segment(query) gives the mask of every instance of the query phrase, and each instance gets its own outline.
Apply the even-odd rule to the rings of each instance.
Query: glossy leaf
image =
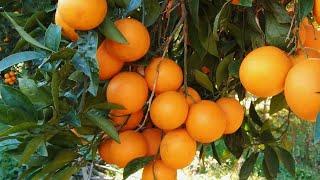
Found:
[[[123,175],[123,179],[127,179],[130,175],[136,172],[145,166],[155,158],[152,156],[148,156],[150,157],[144,157],[135,159],[128,163],[128,164],[124,169]]]
[[[194,70],[194,73],[195,79],[200,85],[208,90],[213,93],[214,92],[214,88],[212,83],[208,76],[200,71],[198,70]]]
[[[162,10],[160,5],[159,4],[158,0],[146,0],[148,1],[144,1],[145,12],[144,13],[144,22],[145,26],[149,27],[150,26],[154,24],[160,15]]]
[[[128,42],[127,41],[120,31],[117,28],[114,24],[109,17],[106,17],[102,24],[100,25],[99,30],[106,38],[116,42],[124,44]]]
[[[269,174],[270,172],[271,177],[276,177],[279,170],[279,160],[276,153],[272,147],[268,145],[266,145],[264,152],[265,161]]]
[[[311,13],[312,13],[313,8],[314,4],[314,0],[302,0],[304,1],[300,1],[296,2],[298,3],[298,18],[300,21],[305,17]]]
[[[64,169],[60,171],[54,175],[53,179],[62,180],[70,180],[70,178],[80,170],[80,167],[76,166],[70,166],[72,167],[67,167]]]
[[[241,180],[245,180],[249,178],[250,174],[253,172],[254,166],[256,162],[257,158],[259,154],[258,152],[254,152],[256,153],[252,153],[249,157],[249,158],[245,160],[245,161],[241,167],[239,175],[239,179]]]
[[[266,17],[266,26],[265,24],[266,32],[266,40],[269,45],[278,46],[276,47],[286,48],[287,44],[286,41],[287,33],[288,33],[290,28],[290,24],[282,24],[278,23],[275,17],[271,14],[267,14]]]
[[[14,54],[11,55],[5,58],[0,61],[0,72],[12,66],[23,62],[37,59],[41,59],[45,57],[42,53],[40,53],[33,51],[24,51],[26,52],[21,52]]]
[[[219,88],[222,85],[223,81],[227,80],[227,79],[229,76],[229,72],[228,68],[232,60],[233,60],[234,55],[233,53],[229,55],[224,58],[223,59],[219,64],[216,71],[216,83]]]
[[[88,112],[87,111],[86,116],[87,118],[98,127],[101,129],[108,135],[117,142],[120,143],[119,135],[118,134],[117,129],[116,129],[111,121],[97,112],[97,111],[92,110]]]
[[[26,122],[19,124],[15,126],[9,128],[5,130],[0,132],[0,137],[8,136],[8,135],[19,132],[31,129],[32,128],[38,127],[37,126],[37,124],[33,122]]]
[[[50,24],[50,25],[47,30],[45,34],[45,43],[46,47],[47,47],[55,51],[57,51],[59,48],[60,43],[61,39],[61,27],[54,24]]]

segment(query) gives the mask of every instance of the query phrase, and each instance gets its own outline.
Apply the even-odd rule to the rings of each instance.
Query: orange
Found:
[[[106,39],[100,46],[97,51],[97,58],[99,66],[99,79],[101,80],[105,80],[109,79],[116,74],[120,72],[124,64],[123,62],[117,59],[108,53],[106,49],[107,49],[106,44]]]
[[[231,0],[231,4],[238,5],[240,2],[240,0]]]
[[[287,55],[283,51],[276,47],[270,46],[265,46],[256,49],[249,53],[245,58],[241,64],[240,69],[240,78],[241,82],[247,91],[259,97],[267,97],[276,95],[283,91],[286,76],[288,72],[292,65],[291,61]]]
[[[148,89],[147,84],[142,76],[134,72],[121,72],[112,78],[108,85],[106,94],[108,102],[124,106],[125,110],[119,110],[119,113],[125,114],[129,114],[135,112],[136,112],[142,109],[148,97]]]
[[[300,63],[295,66],[290,70],[286,79],[285,88],[284,92],[286,100],[291,110],[299,117],[303,119],[308,121],[315,122],[316,117],[320,110],[320,75],[319,77],[320,71],[320,59],[309,59]]]
[[[148,149],[147,143],[145,139],[142,134],[131,130],[127,131],[124,131],[119,134],[120,140],[120,144],[112,140],[109,146],[109,150],[101,151],[102,152],[109,152],[111,159],[110,157],[111,163],[112,163],[120,167],[120,168],[124,168],[129,162],[137,158],[141,157],[146,156]],[[107,155],[103,155],[102,157],[106,156]],[[108,148],[108,146],[105,147]]]
[[[314,17],[318,24],[319,22],[320,24],[320,1],[318,0],[314,0],[314,6],[313,13]]]
[[[101,24],[105,17],[107,13],[107,1],[105,0],[93,0],[89,1],[85,0],[76,0],[78,1],[70,0],[59,0],[58,3],[57,8],[60,14],[64,21],[65,22],[71,27],[78,30],[89,30],[94,28]]]
[[[206,66],[203,66],[201,69],[202,72],[206,74],[209,74],[210,73],[210,69]]]
[[[307,18],[305,18],[300,25],[299,30],[299,34],[300,40],[303,46],[309,48],[320,51],[320,31],[315,28],[314,27],[311,23],[310,25],[309,22]]]
[[[108,163],[112,164],[114,163],[113,158],[110,153],[110,146],[112,142],[112,140],[108,139],[110,140],[103,140],[100,144],[98,148],[98,152],[102,160],[103,160]]]
[[[151,162],[146,166],[144,167],[142,176],[142,180],[156,180],[154,179],[161,180],[176,180],[177,178],[177,170],[175,169],[173,169],[167,166],[160,160],[156,160],[155,162]]]
[[[118,43],[114,41],[110,40],[107,41],[108,52],[113,55],[117,58],[121,60],[126,62],[130,62],[138,60],[141,58],[146,54],[149,49],[150,45],[150,38],[149,33],[146,27],[140,22],[132,18],[124,18],[126,19],[116,20],[115,25],[125,38],[127,41],[127,43],[123,44]]]
[[[122,131],[128,130],[132,130],[138,127],[138,126],[142,120],[144,116],[143,111],[141,110],[128,115],[122,114],[117,111],[119,110],[112,110],[110,113],[110,115],[111,119],[116,126],[122,127],[121,130]]]
[[[10,70],[9,75],[12,77],[16,75],[15,72],[11,71]]]
[[[160,145],[160,154],[161,158],[165,165],[172,168],[176,169],[180,169],[185,167],[189,165],[193,160],[196,153],[197,145],[196,141],[190,137],[190,136],[185,129],[175,129],[177,130],[173,130],[166,133],[163,138]]]
[[[61,27],[62,29],[62,31],[63,35],[70,39],[71,41],[75,41],[78,40],[79,36],[76,32],[74,28],[71,27],[62,19],[60,14],[58,10],[57,9],[55,16],[55,23]]]
[[[150,116],[152,121],[154,125],[161,129],[167,130],[171,130],[177,128],[182,125],[185,121],[187,117],[188,113],[188,104],[185,98],[181,93],[174,91],[168,91],[157,96],[153,101],[151,105],[150,112]]]
[[[4,76],[5,80],[6,79],[10,78],[10,74],[8,73],[7,72]]]
[[[241,105],[236,99],[232,98],[221,98],[215,103],[221,108],[223,112],[226,117],[226,128],[224,132],[224,134],[231,134],[235,132],[241,127],[244,117],[244,113],[245,113],[244,109]]]
[[[227,122],[226,121],[226,117],[223,111],[222,110],[215,102],[207,100],[203,100],[198,103],[192,105],[190,108],[189,114],[186,123],[186,128],[191,137],[196,140],[202,143],[210,143],[219,139],[224,134],[226,127]]]
[[[159,71],[158,77],[155,89],[156,94],[157,93],[161,93],[167,91],[173,91],[179,89],[183,81],[183,73],[179,65],[176,64],[173,60],[166,58],[154,58],[148,66],[146,67],[145,72],[145,78],[148,84],[150,90],[153,90],[155,79],[156,81],[157,75],[158,69]],[[159,70],[158,68],[159,62],[160,63]]]
[[[185,96],[188,104],[190,106],[195,103],[201,101],[201,98],[198,92],[192,88],[191,87],[187,87],[187,96],[186,98],[184,87],[181,87],[179,92]]]
[[[148,151],[147,155],[149,156],[156,155],[158,152],[160,144],[162,137],[162,131],[160,129],[154,128],[148,128],[143,131],[142,134],[145,138],[147,142],[148,146]]]

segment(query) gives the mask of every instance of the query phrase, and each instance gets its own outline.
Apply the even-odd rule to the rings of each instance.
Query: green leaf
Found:
[[[280,160],[289,173],[293,176],[295,176],[295,161],[291,153],[285,149],[281,147],[278,146],[275,150],[276,150],[277,155]]]
[[[20,35],[23,38],[28,42],[33,45],[37,47],[48,51],[52,52],[54,51],[50,49],[43,45],[31,36],[25,31],[24,30],[24,29],[15,22],[14,19],[11,18],[8,13],[4,12],[2,13],[1,14],[9,20]]]
[[[266,145],[264,151],[264,155],[267,168],[271,176],[272,177],[276,177],[279,170],[279,160],[276,153],[272,147],[268,145]]]
[[[284,94],[282,93],[277,95],[271,98],[270,109],[269,113],[272,115],[273,114],[278,112],[283,109],[287,107],[287,105]]]
[[[12,127],[0,132],[0,137],[8,136],[8,135],[19,132],[31,129],[32,128],[37,127],[37,124],[33,122],[25,122],[23,123],[22,123]]]
[[[314,0],[305,0],[301,1],[298,1],[298,20],[300,21],[305,17],[311,13],[312,13],[313,8],[314,4]]]
[[[76,150],[62,150],[55,156],[54,160],[50,162],[41,170],[40,174],[47,174],[55,171],[61,168],[78,157],[78,152],[77,154]]]
[[[88,88],[88,92],[89,92],[94,96],[98,95],[97,94],[99,83],[99,71],[98,64],[96,58],[96,54],[98,43],[98,35],[97,33],[93,31],[89,31],[89,33],[80,36],[80,39],[77,41],[78,49],[76,53],[72,59],[72,62],[74,66],[77,70],[81,71],[87,76],[90,78],[90,83]]]
[[[128,163],[128,165],[124,168],[123,177],[124,180],[128,178],[129,176],[145,166],[155,158],[152,156],[148,156],[150,157],[143,157],[135,159]]]
[[[43,11],[48,10],[53,8],[51,4],[51,1],[49,0],[23,0],[22,3],[24,12],[29,13],[33,13],[39,11]]]
[[[141,6],[142,0],[131,0],[127,7],[126,11],[126,15],[127,14],[135,10]]]
[[[123,44],[128,43],[124,36],[122,34],[117,28],[114,24],[109,17],[106,17],[103,23],[100,25],[99,30],[106,38],[116,42],[121,43]]]
[[[33,105],[27,96],[26,96],[18,90],[12,87],[4,85],[1,85],[0,88],[0,94],[4,103],[10,107],[19,108],[29,114],[30,119],[36,120],[37,119],[36,115],[36,111]]]
[[[120,105],[115,104],[106,102],[102,103],[96,104],[90,106],[89,108],[88,106],[88,110],[91,109],[106,110],[122,109],[124,109],[124,107]]]
[[[258,152],[254,152],[256,153],[252,153],[249,157],[249,158],[245,160],[245,161],[241,167],[239,175],[239,179],[241,180],[245,180],[248,179],[254,168],[254,166],[256,162],[257,158],[259,154]]]
[[[216,71],[216,83],[219,88],[227,78],[228,80],[229,74],[229,73],[228,69],[229,65],[233,59],[234,55],[234,53],[233,53],[229,55],[223,58],[223,59],[219,64]]]
[[[30,116],[31,115],[27,112],[19,108],[15,108],[7,106],[8,105],[0,104],[0,122],[5,124],[13,126],[16,125],[20,124],[24,122],[27,122],[34,121],[34,118]]]
[[[256,111],[254,104],[251,102],[250,108],[249,110],[249,114],[253,122],[260,126],[261,128],[263,124],[257,112]]]
[[[215,40],[219,41],[219,37],[218,32],[221,25],[220,23],[224,20],[222,19],[228,19],[229,14],[230,10],[230,6],[228,6],[229,2],[228,0],[221,8],[219,12],[216,16],[214,21],[213,30],[213,36],[214,40]]]
[[[217,149],[214,142],[212,144],[211,142],[212,150],[212,154],[214,158],[215,158],[220,165],[222,164],[218,153],[217,150]]]
[[[101,129],[108,135],[117,142],[120,143],[119,135],[118,134],[117,130],[114,126],[112,122],[108,119],[99,114],[99,112],[92,110],[90,110],[90,111],[86,113],[86,117],[93,123],[98,127]]]
[[[239,5],[247,7],[251,7],[253,2],[253,0],[240,0],[240,1]]]
[[[286,10],[286,9],[279,1],[269,0],[265,0],[267,1],[263,1],[263,4],[266,9],[266,10],[270,12],[270,16],[272,14],[275,18],[277,23],[278,22],[279,24],[283,24],[287,23],[290,24],[291,22],[291,18]]]
[[[203,144],[203,156],[206,157],[212,156],[213,152],[213,150],[211,144]]]
[[[266,160],[264,157],[262,164],[263,171],[265,176],[267,180],[273,180],[274,179],[270,174],[268,168],[266,164]]]
[[[51,61],[62,60],[69,60],[73,57],[76,52],[76,50],[69,48],[65,48],[55,53],[51,54],[50,59]]]
[[[238,60],[235,60],[231,61],[228,67],[229,75],[235,77],[239,78],[239,71],[241,64],[242,63]]]
[[[144,1],[144,5],[145,9],[144,14],[144,22],[145,26],[149,27],[150,26],[154,24],[160,15],[162,10],[160,5],[159,4],[158,0],[146,0],[148,1]]]
[[[21,38],[20,38],[18,42],[16,44],[13,50],[12,49],[12,53],[16,53],[20,51],[21,51],[21,50],[27,43],[27,41],[25,39]],[[44,29],[42,29],[38,27],[37,28],[33,30],[29,33],[31,37],[35,37],[44,31],[42,30]]]
[[[316,144],[320,142],[320,113],[318,113],[316,120],[315,128],[314,133],[314,144]]]
[[[21,52],[14,54],[11,55],[5,58],[0,61],[0,72],[12,66],[23,62],[32,60],[36,59],[40,59],[46,57],[41,53],[40,53],[33,51],[24,51],[26,52]]]
[[[218,57],[219,54],[217,48],[217,43],[211,30],[210,24],[209,20],[203,20],[205,21],[200,21],[200,24],[198,34],[200,42],[203,48],[209,53],[217,57]]]
[[[50,25],[47,30],[45,34],[45,43],[46,47],[47,47],[55,51],[58,51],[61,40],[61,27],[54,24],[50,24]]]
[[[42,87],[38,87],[35,81],[31,79],[24,77],[25,78],[20,78],[18,79],[19,83],[19,87],[21,92],[28,97],[33,104],[39,108],[45,107],[51,104],[52,103],[51,94],[46,89]]]
[[[188,2],[190,14],[194,23],[197,28],[198,28],[199,24],[199,0],[192,0],[188,1]]]
[[[214,88],[212,83],[208,76],[200,71],[198,70],[194,70],[194,75],[196,80],[200,85],[208,90],[213,93],[214,92]]]
[[[27,163],[27,162],[30,158],[37,150],[41,144],[42,143],[44,142],[44,137],[40,136],[36,136],[38,137],[35,137],[28,142],[24,150],[21,158],[19,164],[21,165]]]
[[[70,178],[80,170],[80,167],[74,166],[70,166],[72,167],[67,167],[64,169],[60,171],[54,175],[53,179],[60,180],[70,180]]]
[[[271,14],[267,13],[266,16],[266,26],[265,24],[266,31],[265,29],[266,36],[266,40],[269,45],[278,46],[276,47],[286,48],[287,44],[286,41],[287,33],[288,33],[290,28],[290,24],[282,24],[278,23],[275,17]]]
[[[246,134],[241,131],[243,130],[239,129],[238,131],[232,134],[228,135],[225,136],[224,140],[225,144],[230,152],[237,158],[240,158],[248,141],[248,138]]]

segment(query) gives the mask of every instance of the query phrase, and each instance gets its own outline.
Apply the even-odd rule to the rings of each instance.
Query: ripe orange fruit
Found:
[[[315,28],[312,24],[310,24],[307,18],[305,18],[300,25],[299,30],[299,34],[300,40],[303,46],[306,47],[311,48],[316,50],[320,50],[320,31]]]
[[[175,129],[177,130],[173,130],[166,133],[163,138],[160,145],[160,155],[163,162],[163,163],[169,167],[176,169],[180,169],[185,167],[189,165],[193,160],[196,153],[197,144],[195,140],[190,137],[190,136],[185,129]]]
[[[318,0],[314,0],[314,6],[313,13],[314,17],[318,24],[319,22],[320,24],[320,1]]]
[[[295,66],[290,70],[286,79],[285,88],[284,92],[286,100],[291,110],[299,117],[303,119],[308,121],[315,122],[316,117],[320,110],[320,75],[319,77],[320,71],[320,59],[310,59],[300,63]]]
[[[97,58],[99,66],[99,79],[101,80],[105,80],[109,79],[116,74],[120,72],[124,64],[123,62],[117,59],[111,55],[107,52],[106,41],[106,39],[100,46],[97,51]]]
[[[206,66],[203,66],[201,69],[202,72],[206,74],[209,74],[210,73],[210,69]]]
[[[188,87],[187,90],[187,95],[186,99],[189,106],[191,106],[191,105],[200,101],[201,101],[201,98],[197,91],[190,87]],[[185,96],[185,92],[184,87],[181,87],[179,92],[183,95]]]
[[[245,58],[241,64],[240,69],[240,78],[241,82],[247,91],[259,97],[267,97],[276,95],[283,91],[285,79],[288,72],[292,65],[291,61],[287,55],[283,51],[276,47],[270,46],[265,46],[256,49],[249,53]]]
[[[120,168],[124,168],[129,162],[137,158],[141,157],[146,156],[148,148],[146,141],[142,134],[131,130],[127,131],[124,131],[119,134],[120,140],[120,144],[112,140],[109,146],[109,151],[107,145],[103,146],[99,146],[103,148],[99,151],[101,157],[105,157],[108,155],[103,153],[109,153],[110,159],[106,158],[106,160],[111,160],[112,163],[120,167]],[[106,150],[103,149],[106,148]],[[102,151],[102,156],[101,154]]]
[[[149,156],[156,155],[158,152],[162,137],[162,131],[160,129],[154,128],[148,128],[143,131],[142,134],[145,138],[147,142],[148,146],[148,151],[147,155]]]
[[[127,115],[121,113],[117,110],[112,110],[110,113],[111,120],[112,120],[115,125],[116,126],[120,126],[121,128],[122,126],[121,131],[130,130],[132,130],[138,127],[138,126],[142,120],[144,115],[142,110],[135,112],[131,114]]]
[[[175,169],[173,169],[167,166],[160,160],[156,160],[155,162],[151,162],[146,166],[144,167],[142,176],[142,180],[156,180],[154,179],[161,180],[176,180],[177,178],[177,170]]]
[[[231,4],[238,5],[240,2],[240,0],[231,0]]]
[[[167,130],[171,130],[177,128],[182,125],[185,121],[187,117],[188,113],[188,104],[184,96],[179,93],[180,92],[172,91],[168,91],[157,96],[153,101],[151,105],[150,111],[150,115],[151,119],[155,126],[156,126],[161,129]]]
[[[196,140],[202,143],[210,143],[218,139],[222,136],[225,131],[227,122],[226,121],[226,116],[225,116],[223,111],[222,110],[215,102],[207,100],[203,100],[199,102],[194,104],[190,107],[189,114],[186,123],[186,128],[191,137]]]
[[[121,60],[126,62],[130,62],[138,60],[144,56],[147,52],[149,50],[150,44],[150,38],[149,33],[146,27],[140,22],[132,18],[124,18],[126,19],[116,20],[115,25],[125,38],[126,38],[127,42],[126,44],[122,44],[109,40],[107,42],[108,52],[113,55],[117,58]]]
[[[128,114],[136,112],[142,109],[148,97],[148,89],[147,84],[142,76],[134,72],[121,72],[112,78],[108,85],[106,93],[107,99],[108,102],[121,105],[124,106],[125,110],[119,110],[118,109],[119,113],[125,114]]]
[[[145,78],[148,84],[150,90],[153,90],[154,83],[156,79],[157,75],[157,73],[159,62],[160,64],[158,77],[155,89],[156,94],[157,93],[161,93],[167,91],[173,91],[179,89],[183,81],[183,74],[181,69],[179,65],[178,65],[172,60],[167,58],[163,58],[159,57],[161,58],[154,58],[148,66],[146,67],[145,72]]]
[[[58,10],[57,9],[55,16],[55,23],[61,27],[62,29],[62,34],[66,37],[70,39],[71,41],[75,41],[78,40],[79,36],[76,32],[74,28],[71,27],[62,19],[60,14]]]
[[[108,139],[110,140],[103,140],[100,144],[98,148],[98,152],[102,160],[103,160],[108,163],[112,164],[114,163],[112,155],[110,153],[110,146],[112,142],[112,140]]]
[[[224,134],[231,134],[235,132],[241,127],[244,117],[244,113],[245,113],[244,109],[241,105],[236,99],[232,98],[221,98],[215,103],[221,108],[223,112],[226,117],[226,128],[224,132]]]
[[[15,72],[11,71],[10,70],[9,75],[12,77],[16,75]]]
[[[6,79],[10,78],[9,72],[8,74],[7,72],[4,76],[5,80]]]

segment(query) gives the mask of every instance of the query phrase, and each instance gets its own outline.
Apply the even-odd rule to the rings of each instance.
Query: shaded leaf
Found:
[[[190,14],[194,23],[197,28],[198,28],[199,24],[199,0],[190,0],[189,2],[188,0],[188,5],[190,10]]]
[[[88,106],[88,110],[91,109],[106,110],[124,109],[124,107],[120,105],[115,104],[106,102],[102,103],[96,104],[90,106],[89,108]]]
[[[314,142],[315,144],[319,143],[320,139],[320,113],[318,113],[316,120],[315,128],[314,132],[315,130],[314,135]]]
[[[214,92],[214,88],[212,83],[208,76],[200,71],[198,70],[194,70],[194,73],[195,79],[200,85],[208,90],[213,93]]]
[[[21,158],[19,163],[20,165],[24,164],[29,160],[32,155],[33,154],[35,153],[41,144],[42,142],[43,144],[44,138],[45,137],[40,136],[36,136],[38,137],[35,137],[28,142],[24,150]]]
[[[214,142],[212,144],[211,142],[212,150],[212,154],[213,156],[217,161],[221,166],[221,161],[218,153]]]
[[[269,113],[272,114],[276,113],[283,109],[287,107],[287,105],[284,94],[283,93],[276,95],[271,98],[270,109]]]
[[[93,123],[98,127],[101,129],[108,135],[117,142],[120,143],[119,135],[118,134],[117,129],[116,129],[111,121],[105,117],[104,117],[96,111],[92,110],[90,110],[90,111],[86,113],[86,117]]]
[[[71,150],[62,150],[55,156],[54,160],[50,162],[41,170],[40,174],[46,174],[55,171],[59,169],[68,163],[72,161],[76,158],[78,157],[78,153],[75,152],[77,151]]]
[[[281,24],[277,22],[275,17],[271,14],[267,13],[266,16],[266,24],[265,26],[266,40],[269,45],[278,46],[276,47],[286,48],[287,44],[286,41],[287,33],[288,33],[290,28],[290,24]]]
[[[223,59],[219,64],[216,71],[216,83],[219,88],[222,84],[224,80],[225,81],[229,76],[229,73],[228,68],[230,63],[233,59],[234,55],[234,53],[233,53],[229,55],[224,58]]]
[[[273,179],[269,172],[268,168],[266,164],[266,160],[264,157],[262,164],[263,171],[266,178],[267,179],[269,180],[274,179],[274,177]]]
[[[297,8],[298,6],[298,20],[300,21],[305,17],[311,13],[312,13],[313,8],[314,4],[314,0],[305,0],[301,1],[296,2],[298,3]]]
[[[33,45],[42,49],[53,52],[54,51],[50,49],[45,46],[39,42],[31,36],[26,32],[25,32],[23,28],[16,23],[9,15],[8,13],[4,12],[2,13],[0,13],[9,20],[20,35],[23,38],[28,42]]]
[[[272,13],[278,23],[282,24],[289,23],[291,22],[291,18],[286,10],[286,8],[278,1],[271,0],[267,0],[263,2],[266,9]]]
[[[33,122],[25,122],[23,123],[22,123],[12,127],[0,132],[0,137],[8,136],[8,135],[19,132],[27,130],[32,128],[37,127],[37,124]]]
[[[220,27],[220,23],[222,20],[224,18],[229,19],[227,18],[228,14],[229,10],[230,10],[230,6],[228,6],[229,2],[228,0],[221,8],[219,12],[216,16],[214,21],[213,30],[213,38],[218,41],[219,39],[219,37],[218,32]]]
[[[44,58],[44,55],[41,53],[40,53],[33,51],[24,51],[26,52],[21,52],[14,54],[11,55],[5,58],[0,61],[0,72],[12,66],[26,61],[30,61],[31,60]]]
[[[76,166],[71,166],[73,167],[67,167],[64,169],[60,171],[54,175],[53,179],[62,180],[70,180],[70,178],[80,170],[80,167]]]
[[[240,128],[239,130],[234,133],[235,134],[226,135],[224,139],[225,144],[230,152],[237,158],[240,158],[243,152],[244,148],[247,143],[248,140],[246,134],[242,132],[242,131]]]
[[[249,110],[249,114],[254,123],[255,123],[261,127],[262,127],[263,124],[257,112],[256,111],[254,104],[251,102],[250,108]]]
[[[145,10],[144,15],[145,20],[144,22],[145,26],[149,27],[150,26],[154,24],[160,15],[162,10],[160,5],[159,4],[158,0],[146,0],[148,1],[144,1]]]
[[[256,162],[257,158],[259,154],[258,152],[254,152],[256,153],[252,153],[249,157],[249,158],[245,160],[245,161],[241,167],[239,175],[239,179],[241,180],[245,180],[249,178],[250,174],[253,172],[254,166]]]
[[[270,172],[271,177],[276,177],[279,170],[279,161],[276,153],[272,147],[268,145],[267,144],[264,150],[264,153],[265,161],[269,174]]]
[[[128,42],[127,41],[120,31],[117,28],[114,24],[109,17],[106,17],[102,24],[100,25],[99,30],[106,38],[116,42],[124,44]]]
[[[69,48],[65,48],[55,53],[51,54],[50,59],[50,60],[54,61],[59,60],[68,60],[72,58],[76,52],[76,50]]]
[[[240,0],[239,5],[247,7],[251,7],[252,5],[253,0]]]
[[[124,169],[123,175],[123,179],[127,179],[130,175],[136,172],[140,169],[147,165],[150,162],[155,158],[152,156],[148,156],[150,157],[143,157],[135,159],[128,163],[128,164]]]
[[[290,152],[283,148],[278,146],[276,149],[275,148],[278,157],[282,163],[283,165],[292,176],[295,176],[295,161],[292,154]]]

